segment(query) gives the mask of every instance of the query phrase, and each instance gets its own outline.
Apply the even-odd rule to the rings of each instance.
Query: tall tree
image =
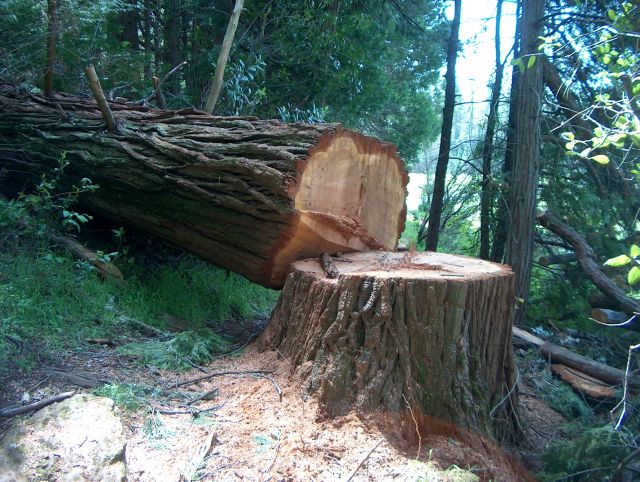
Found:
[[[45,96],[50,97],[53,91],[53,82],[54,72],[55,54],[57,30],[57,0],[48,0],[48,7],[47,11],[48,23],[47,48],[47,67],[44,82],[44,92]]]
[[[505,152],[502,167],[501,187],[498,193],[498,199],[495,220],[493,243],[491,250],[491,261],[503,262],[507,237],[509,208],[508,210],[509,187],[513,163],[513,149],[515,142],[515,136],[516,130],[515,126],[518,102],[517,98],[519,81],[521,74],[519,65],[514,64],[511,77],[509,109],[508,115]],[[520,0],[517,0],[516,17],[516,28],[514,38],[513,53],[515,60],[520,56],[521,48],[521,23],[522,5]]]
[[[544,0],[523,0],[522,9],[521,43],[522,53],[520,60],[523,66],[523,72],[517,84],[517,111],[515,125],[515,143],[513,147],[513,169],[511,179],[509,205],[510,220],[506,248],[506,262],[511,265],[516,274],[516,294],[521,303],[514,320],[516,324],[522,321],[529,293],[532,257],[540,158],[540,129],[539,120],[543,85],[542,80],[542,63],[537,61],[539,38],[542,32],[542,20],[544,13]]]
[[[495,24],[494,46],[495,50],[495,76],[492,88],[486,129],[483,142],[482,153],[483,162],[482,167],[480,230],[480,258],[489,260],[490,248],[491,215],[493,200],[493,181],[491,177],[491,167],[493,154],[494,138],[497,119],[498,105],[502,88],[504,65],[501,56],[500,41],[500,29],[503,0],[498,0]]]
[[[444,196],[447,169],[449,161],[455,101],[455,70],[459,41],[459,33],[461,14],[461,0],[454,0],[454,14],[447,50],[447,63],[445,95],[439,153],[437,162],[432,201],[429,216],[429,223],[426,238],[426,250],[437,251]]]
[[[206,101],[205,111],[212,114],[216,104],[223,84],[224,70],[226,66],[241,13],[243,8],[244,0],[236,0],[222,44],[210,90]]]

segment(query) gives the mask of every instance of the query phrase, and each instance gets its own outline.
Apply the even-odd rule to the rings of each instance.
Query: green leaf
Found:
[[[527,69],[528,69],[532,68],[535,64],[536,60],[536,56],[533,55],[529,57],[527,64]]]
[[[640,246],[633,244],[630,248],[630,257],[633,258],[640,256]]]
[[[521,57],[516,59],[512,60],[511,64],[514,65],[518,66],[520,73],[524,73],[525,69],[524,64]]]
[[[571,141],[566,143],[565,148],[566,150],[571,151],[575,148],[576,142],[577,141]]]
[[[617,267],[621,267],[627,265],[633,260],[628,256],[624,254],[607,260],[604,264],[606,266]]]
[[[600,154],[602,155],[598,155],[592,156],[589,158],[600,164],[605,165],[609,163],[609,159],[608,156],[604,155]]]
[[[629,285],[634,285],[640,282],[640,268],[636,266],[635,266],[629,271],[627,279]]]

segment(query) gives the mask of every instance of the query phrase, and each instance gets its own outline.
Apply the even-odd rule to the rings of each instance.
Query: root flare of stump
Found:
[[[345,255],[335,260],[340,274],[334,279],[326,277],[318,258],[295,262],[289,271],[281,297],[259,342],[263,349],[277,348],[292,364],[330,416],[342,415],[353,409],[362,412],[380,411],[403,412],[410,406],[423,420],[438,418],[493,438],[504,438],[513,433],[514,370],[511,345],[511,320],[515,299],[513,274],[509,267],[473,258],[436,253],[401,253],[373,251]]]

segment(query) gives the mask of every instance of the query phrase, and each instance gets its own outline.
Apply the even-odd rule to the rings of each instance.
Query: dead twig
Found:
[[[345,482],[350,482],[354,477],[361,467],[362,467],[372,454],[384,440],[385,439],[381,439],[366,455],[360,462],[356,468],[351,472],[350,476],[346,479],[345,478]]]
[[[206,375],[193,379],[180,382],[175,384],[176,387],[180,387],[187,386],[197,383],[201,381],[220,376],[237,375],[259,375],[273,373],[273,370],[256,370],[254,371],[227,371],[210,373]]]
[[[282,402],[282,391],[280,387],[276,381],[272,378],[266,375],[260,374],[255,374],[257,377],[266,379],[270,381],[274,387],[279,397],[279,401]]]
[[[85,71],[89,80],[90,86],[99,109],[101,112],[108,131],[114,133],[117,129],[117,123],[107,101],[101,86],[93,65],[90,65],[86,67]]]
[[[618,482],[620,480],[623,473],[631,461],[640,456],[640,448],[636,448],[636,449],[626,456],[618,465],[615,471],[611,476],[610,480],[614,482]]]
[[[203,409],[177,410],[167,409],[152,407],[153,411],[165,415],[185,415],[187,414],[196,417],[204,413],[216,411],[224,407],[225,403],[220,404],[215,406]]]
[[[205,400],[211,400],[216,397],[218,393],[218,389],[214,387],[214,389],[204,393],[197,397],[191,400],[186,403],[187,405],[191,405],[197,402]]]
[[[16,407],[11,407],[0,410],[0,418],[7,418],[37,410],[54,403],[62,401],[75,395],[78,391],[73,391],[71,392],[64,392],[27,405]]]
[[[276,448],[276,452],[268,468],[264,471],[262,472],[267,475],[268,475],[272,469],[277,459],[282,443],[283,442],[279,442]]]
[[[419,426],[415,416],[413,410],[406,397],[403,392],[402,396],[405,402],[406,403],[408,408],[415,427],[416,432],[418,439],[418,449],[416,457],[416,460],[419,460],[421,452],[421,444],[422,440],[421,435],[419,430]]]
[[[183,61],[168,72],[157,85],[152,93],[146,98],[140,101],[133,103],[133,105],[143,105],[151,100],[156,97],[161,88],[163,83],[171,76],[178,71],[185,65],[189,62]],[[155,81],[154,84],[155,86]]]
[[[640,344],[638,344],[629,346],[627,363],[625,372],[624,376],[623,391],[623,397],[622,399],[611,412],[615,411],[622,404],[622,410],[615,428],[617,430],[621,427],[624,422],[626,418],[627,412],[627,408],[629,380],[629,375],[631,371],[632,358],[634,352],[640,350]]]
[[[171,334],[149,325],[141,321],[122,315],[118,317],[118,321],[122,323],[126,323],[134,325],[138,327],[152,336],[155,336],[164,339],[172,338]]]

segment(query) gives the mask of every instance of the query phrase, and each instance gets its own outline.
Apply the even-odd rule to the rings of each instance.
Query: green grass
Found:
[[[22,230],[15,217],[23,215],[15,206],[0,200],[0,225],[3,229],[0,235],[0,378],[10,376],[17,370],[28,370],[61,358],[68,351],[87,349],[86,338],[107,338],[124,343],[127,337],[140,337],[140,333],[118,321],[124,316],[164,329],[166,316],[179,318],[184,321],[184,331],[176,334],[169,340],[138,340],[120,347],[122,353],[165,368],[183,368],[189,366],[186,358],[197,364],[207,363],[217,352],[226,351],[227,345],[209,326],[230,319],[240,319],[267,315],[273,306],[278,293],[251,283],[240,276],[215,267],[191,256],[184,256],[180,262],[163,265],[150,269],[134,258],[116,260],[127,270],[124,281],[102,281],[84,264],[77,262],[66,253],[50,250],[46,229]]]

